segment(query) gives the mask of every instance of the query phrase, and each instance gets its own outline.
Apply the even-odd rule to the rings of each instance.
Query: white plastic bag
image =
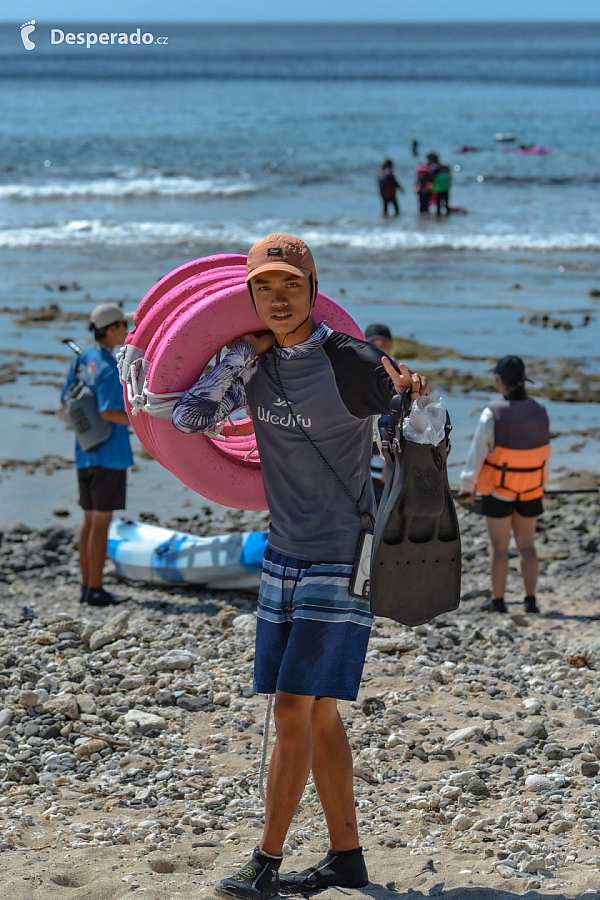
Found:
[[[419,396],[412,404],[410,414],[405,418],[403,424],[403,434],[406,439],[419,444],[426,444],[437,446],[445,439],[445,427],[447,419],[447,413],[444,399],[439,395]]]

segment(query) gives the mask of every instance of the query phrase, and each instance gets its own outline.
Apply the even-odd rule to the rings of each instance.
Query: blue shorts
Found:
[[[353,700],[357,697],[373,618],[367,601],[352,597],[348,591],[353,563],[332,563],[298,560],[266,547],[258,602],[254,682],[254,692],[271,694],[278,690],[300,695]]]

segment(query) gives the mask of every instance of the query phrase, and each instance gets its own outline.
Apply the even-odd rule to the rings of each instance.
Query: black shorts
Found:
[[[512,515],[513,511],[526,518],[537,517],[543,513],[543,504],[541,498],[523,501],[519,500],[501,500],[491,495],[481,497],[481,511],[484,516],[495,518],[504,518]]]
[[[126,469],[120,470],[107,468],[100,466],[95,466],[78,469],[79,503],[84,510],[111,511],[125,509],[126,505]]]

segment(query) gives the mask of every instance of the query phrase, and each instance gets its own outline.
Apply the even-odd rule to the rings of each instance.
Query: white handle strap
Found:
[[[148,414],[159,418],[170,419],[176,402],[183,392],[156,393],[149,391],[146,387],[146,376],[149,366],[149,361],[143,358],[143,351],[132,345],[127,345],[118,353],[117,360],[121,381],[126,387],[128,401],[131,407],[132,415],[137,416],[141,409]]]

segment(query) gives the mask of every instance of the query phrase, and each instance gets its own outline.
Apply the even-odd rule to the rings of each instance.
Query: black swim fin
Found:
[[[405,438],[402,429],[403,420],[410,410],[410,397],[408,393],[392,398],[389,440],[382,443],[386,462],[386,483],[376,520],[371,560],[370,601],[372,614],[390,618],[405,625],[414,626],[457,608],[460,600],[461,548],[459,525],[447,477],[446,460],[448,445],[447,437],[437,446],[416,443]]]

